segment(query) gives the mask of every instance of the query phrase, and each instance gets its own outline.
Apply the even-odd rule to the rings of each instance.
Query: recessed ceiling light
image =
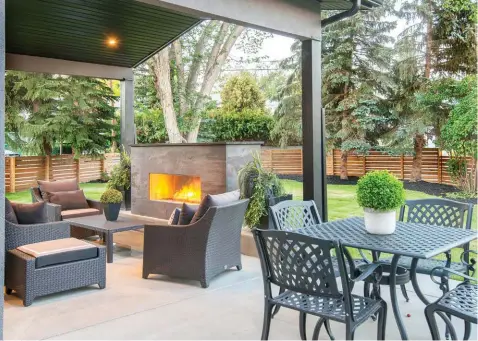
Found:
[[[112,37],[111,37],[107,39],[107,45],[111,47],[117,47],[118,43],[118,40],[116,38]]]

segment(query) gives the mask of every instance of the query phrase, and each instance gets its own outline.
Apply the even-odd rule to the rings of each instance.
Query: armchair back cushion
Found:
[[[186,203],[183,203],[181,211],[179,215],[178,221],[177,225],[188,225],[192,222],[191,221],[196,213],[198,208],[196,205],[190,205]]]
[[[67,210],[85,209],[89,207],[85,196],[83,190],[77,190],[73,191],[53,192],[46,192],[46,201],[55,204],[60,205],[62,211]]]
[[[239,200],[240,196],[239,190],[235,190],[237,191],[233,191],[221,194],[213,195],[208,194],[204,197],[199,206],[191,221],[191,224],[194,223],[200,219],[206,214],[207,210],[211,207],[218,206],[222,206],[230,204]]]
[[[11,203],[6,197],[5,199],[5,220],[12,223],[17,224],[18,224],[18,220],[16,216],[15,212]]]
[[[48,221],[47,213],[46,208],[46,202],[36,202],[38,203],[27,204],[15,203],[11,203],[17,219],[18,224],[38,224],[47,223]]]
[[[79,186],[76,179],[68,179],[70,180],[47,181],[41,180],[37,180],[43,200],[48,200],[46,192],[59,192],[74,191],[79,190]]]

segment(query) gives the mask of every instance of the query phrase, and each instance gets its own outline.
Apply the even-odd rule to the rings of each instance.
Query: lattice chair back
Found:
[[[296,233],[284,231],[262,230],[254,230],[254,236],[261,263],[266,295],[271,298],[271,283],[283,288],[306,295],[337,298],[343,299],[346,313],[352,312],[348,275],[345,268],[344,251],[339,243],[328,240],[321,240]],[[335,252],[342,281],[342,293],[339,289],[332,260],[332,252]]]
[[[473,205],[445,199],[421,199],[417,200],[410,200],[406,201],[405,205],[401,207],[399,220],[404,221],[449,227],[453,227],[471,229]]]
[[[314,201],[301,201],[287,200],[270,207],[270,213],[272,217],[274,227],[276,230],[291,231],[301,228],[319,224],[321,223],[321,219]]]

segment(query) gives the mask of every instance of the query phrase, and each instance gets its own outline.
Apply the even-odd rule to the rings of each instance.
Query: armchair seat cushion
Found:
[[[40,268],[49,266],[88,259],[95,258],[98,256],[98,249],[95,245],[73,238],[63,238],[65,239],[60,239],[24,245],[16,249],[35,258],[36,258],[35,268]]]
[[[61,212],[61,215],[62,219],[76,218],[79,217],[91,216],[101,214],[100,210],[93,208],[83,208],[85,209],[80,209],[66,210]]]

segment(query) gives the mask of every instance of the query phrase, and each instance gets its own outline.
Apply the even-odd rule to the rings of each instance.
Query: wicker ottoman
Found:
[[[26,245],[8,251],[6,255],[5,272],[5,279],[6,293],[11,294],[13,290],[23,299],[24,306],[30,306],[34,298],[71,289],[97,284],[103,289],[106,283],[106,248],[73,238],[65,238]]]

